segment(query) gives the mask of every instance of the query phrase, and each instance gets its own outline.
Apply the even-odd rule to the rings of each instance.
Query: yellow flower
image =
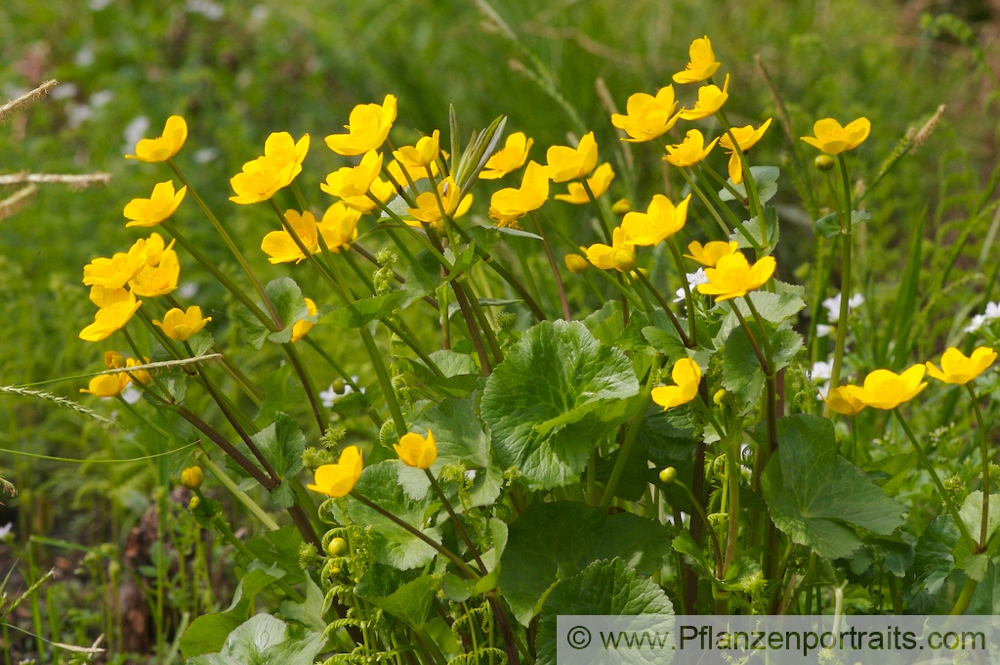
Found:
[[[610,163],[605,163],[598,166],[591,177],[587,178],[587,182],[595,198],[600,197],[608,188],[615,175]],[[570,182],[567,187],[568,193],[556,195],[555,199],[575,204],[584,204],[589,203],[590,199],[581,183],[577,182]]]
[[[440,131],[435,129],[431,136],[425,136],[419,139],[414,147],[408,146],[403,147],[393,153],[399,164],[408,169],[424,169],[436,161],[440,150],[439,145]]]
[[[690,167],[703,160],[711,152],[719,138],[712,140],[706,148],[704,144],[704,136],[698,129],[690,129],[681,144],[666,146],[668,154],[664,160],[678,167]]]
[[[202,312],[199,306],[191,306],[185,312],[178,308],[174,308],[165,313],[163,321],[154,320],[153,323],[162,329],[164,333],[170,338],[177,341],[185,341],[204,327],[207,322],[211,321],[212,317],[202,318]]]
[[[653,389],[651,395],[653,401],[665,410],[688,403],[697,395],[702,376],[701,370],[696,362],[689,358],[682,358],[675,363],[671,373],[671,377],[676,385],[672,386],[661,386]]]
[[[114,289],[108,289],[104,287],[96,285],[92,287],[89,295],[91,302],[99,308],[104,308],[114,303],[126,299],[129,293],[125,288],[121,287]]]
[[[832,118],[827,118],[816,121],[814,128],[815,137],[801,137],[802,140],[829,155],[836,155],[855,148],[868,138],[871,126],[870,121],[863,116],[849,123],[846,127],[842,127],[838,121]]]
[[[771,122],[770,117],[756,130],[751,124],[743,127],[734,127],[730,130],[741,151],[745,153],[759,141],[768,128]],[[734,184],[742,184],[743,174],[739,154],[735,149],[728,133],[720,137],[720,144],[730,156],[728,170],[730,178]]]
[[[396,159],[390,162],[386,168],[389,176],[401,187],[406,188],[411,182],[415,183],[420,180],[428,177],[427,170],[421,166],[419,167],[406,164]],[[436,160],[430,163],[432,173],[436,178],[439,174],[439,170]]]
[[[138,370],[125,373],[143,385],[149,384],[152,380],[150,373],[146,370]],[[147,356],[143,362],[136,359],[130,358],[125,362],[125,367],[133,367],[140,366],[151,361]]]
[[[489,158],[479,176],[480,179],[497,179],[520,168],[524,165],[530,149],[533,144],[533,139],[529,138],[521,131],[508,136],[504,147],[497,151]]]
[[[195,489],[201,486],[204,480],[204,474],[201,468],[196,465],[182,470],[180,479],[183,486],[189,489]]]
[[[284,230],[267,233],[262,241],[261,248],[269,257],[269,261],[273,264],[289,262],[293,261],[297,263],[307,258],[290,234]],[[317,223],[313,214],[308,211],[300,213],[292,208],[284,212],[286,220],[301,242],[311,254],[319,252]]]
[[[564,261],[567,268],[571,273],[580,274],[584,272],[590,265],[584,257],[578,254],[566,254],[564,257]],[[585,248],[580,248],[585,250]]]
[[[364,156],[359,164],[354,167],[343,167],[328,175],[325,182],[320,185],[321,189],[330,195],[345,199],[352,197],[365,197],[382,168],[383,160],[383,154],[373,151],[369,151]]]
[[[558,183],[585,177],[596,165],[598,157],[598,150],[593,131],[589,132],[580,141],[576,149],[564,146],[551,146],[547,152],[547,175],[553,182]]]
[[[318,467],[315,472],[315,484],[306,485],[308,489],[336,498],[345,496],[353,489],[363,470],[363,460],[360,450],[355,446],[349,446],[343,450],[336,464],[328,464]]]
[[[693,40],[689,48],[690,61],[684,70],[673,75],[674,82],[681,84],[703,81],[709,79],[722,63],[715,61],[715,56],[708,36],[702,38]]]
[[[231,196],[230,200],[238,204],[246,205],[268,200],[279,190],[291,181],[293,172],[297,165],[294,161],[282,161],[263,156],[244,164],[241,172],[233,176],[230,181],[236,196]]]
[[[773,256],[764,256],[751,267],[743,254],[735,251],[733,254],[720,258],[715,268],[707,268],[704,273],[710,282],[696,286],[700,294],[715,296],[716,302],[746,295],[750,291],[755,290],[767,282],[775,271],[776,263]]]
[[[136,301],[135,295],[130,292],[126,292],[119,297],[110,301],[96,313],[94,323],[84,328],[79,335],[80,339],[87,341],[101,341],[125,326],[141,305],[143,301]]]
[[[400,440],[399,444],[394,444],[394,448],[401,461],[408,466],[423,469],[429,469],[437,458],[438,451],[432,431],[428,429],[426,438],[411,432],[404,435]]]
[[[636,266],[636,256],[634,250],[634,243],[628,239],[624,230],[620,227],[613,230],[613,243],[611,247],[600,243],[592,245],[586,249],[587,259],[598,268],[606,270],[615,269],[625,273]]]
[[[315,324],[304,317],[293,324],[291,340],[293,343],[298,341],[304,337],[311,329]],[[307,308],[309,317],[315,316],[317,312],[317,308],[315,302],[306,296],[305,301]]]
[[[727,242],[723,241],[712,241],[703,246],[697,241],[693,241],[688,245],[688,249],[691,254],[685,254],[684,256],[691,259],[704,266],[711,267],[715,267],[721,258],[734,254],[738,249],[738,243],[734,241]]]
[[[351,208],[342,201],[335,203],[328,207],[317,227],[327,247],[331,251],[339,253],[341,247],[346,247],[358,237],[357,226],[361,215],[360,211]]]
[[[91,378],[87,389],[80,389],[80,392],[94,395],[100,397],[114,397],[121,393],[130,382],[128,374],[123,372],[108,374],[102,374]]]
[[[163,162],[174,156],[185,143],[188,132],[186,122],[181,116],[173,115],[167,119],[164,130],[161,136],[154,139],[142,139],[136,144],[136,155],[125,155],[129,159],[137,159],[144,162],[154,163]]]
[[[851,395],[859,402],[877,409],[890,410],[911,399],[925,388],[928,383],[922,382],[926,369],[925,365],[915,364],[901,374],[882,369],[871,372],[865,379],[863,387],[853,387],[850,391]]]
[[[177,289],[180,267],[177,253],[172,249],[165,249],[162,253],[157,266],[146,265],[128,284],[136,295],[146,297],[153,297],[165,295]]]
[[[329,135],[325,140],[328,147],[334,152],[343,156],[356,156],[378,149],[385,142],[397,114],[397,99],[392,95],[386,95],[382,105],[375,104],[357,105],[350,114],[347,134]]]
[[[302,164],[308,152],[310,144],[310,135],[305,133],[297,143],[288,132],[276,132],[269,135],[265,142],[264,156],[271,160],[280,173],[285,174],[286,179],[280,187],[288,186],[302,171]],[[287,165],[291,165],[291,170],[286,170]]]
[[[703,86],[698,90],[698,95],[696,103],[694,107],[690,109],[682,109],[678,116],[686,120],[695,120],[704,118],[714,114],[720,109],[728,98],[728,86],[730,77],[727,73],[722,91],[715,84]]]
[[[445,209],[445,213],[455,219],[465,214],[471,206],[473,199],[473,194],[467,194],[460,202],[458,198],[460,191],[450,176],[438,183],[438,194]],[[434,224],[442,219],[442,211],[434,192],[424,192],[417,196],[415,201],[417,208],[408,208],[408,213],[420,222]],[[420,226],[414,223],[410,226]]]
[[[383,181],[380,177],[376,177],[373,181],[368,192],[380,202],[384,204],[397,192],[392,182]],[[342,202],[348,207],[361,213],[368,213],[378,207],[378,204],[366,195],[341,198]]]
[[[125,253],[119,252],[114,254],[112,258],[98,257],[84,267],[83,276],[83,283],[88,286],[101,286],[108,290],[114,290],[122,287],[135,276],[145,267],[147,259],[146,240],[140,239]]]
[[[677,105],[672,85],[659,89],[655,97],[645,93],[637,93],[630,96],[626,105],[627,115],[612,114],[611,121],[614,126],[625,131],[632,138],[622,138],[628,142],[644,142],[658,137],[670,130],[677,122],[678,116],[672,115]]]
[[[501,226],[507,226],[524,215],[541,207],[549,197],[549,180],[546,175],[544,167],[532,160],[524,171],[521,188],[507,188],[499,190],[492,195],[489,210],[489,216]]]
[[[173,239],[168,247],[166,246],[163,237],[158,233],[154,231],[145,241],[146,259],[146,266],[156,266],[160,263],[164,249],[172,249],[175,241]]]
[[[676,206],[665,196],[658,194],[653,197],[646,213],[630,212],[625,215],[622,224],[622,228],[628,237],[635,245],[646,246],[655,246],[684,227],[690,198],[690,194]]]
[[[136,226],[145,227],[155,226],[170,217],[175,211],[183,200],[186,194],[186,185],[175,193],[173,181],[168,181],[155,185],[150,199],[135,198],[125,206],[124,215],[129,221],[125,227],[132,227]]]
[[[942,354],[940,371],[932,362],[925,363],[929,376],[949,384],[963,385],[977,377],[994,363],[997,357],[997,352],[988,347],[980,347],[974,350],[971,356],[967,358],[960,350],[950,347]]]
[[[848,416],[853,416],[865,408],[865,404],[855,397],[855,391],[859,389],[857,386],[849,385],[844,385],[830,390],[829,394],[825,399],[826,403],[833,412]]]

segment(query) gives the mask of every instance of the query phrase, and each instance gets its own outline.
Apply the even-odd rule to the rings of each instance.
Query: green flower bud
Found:
[[[613,213],[618,216],[623,216],[632,210],[631,205],[628,199],[622,198],[614,203],[612,209]]]
[[[626,250],[620,250],[615,252],[612,260],[615,268],[616,269],[621,272],[628,272],[634,269],[637,264],[637,258],[634,252]]]
[[[332,539],[331,539],[326,548],[328,555],[332,557],[341,556],[348,551],[348,544],[344,538],[337,537]]]
[[[829,155],[825,154],[821,154],[814,159],[814,164],[817,169],[823,172],[830,171],[834,165],[834,159]]]
[[[204,480],[204,474],[202,470],[199,466],[192,466],[194,467],[185,468],[181,474],[181,484],[185,487],[192,490],[200,487]]]
[[[201,501],[199,496],[195,495],[190,499],[188,507],[191,512],[195,511],[200,505]]]
[[[672,467],[667,467],[660,471],[659,475],[659,479],[664,483],[669,485],[674,481],[677,475],[677,472],[675,468],[671,466]]]

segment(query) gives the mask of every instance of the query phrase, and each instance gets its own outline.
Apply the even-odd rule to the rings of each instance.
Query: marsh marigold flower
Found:
[[[743,296],[765,284],[775,271],[776,265],[774,257],[770,256],[762,257],[751,267],[743,254],[739,252],[720,258],[715,268],[707,268],[704,273],[710,282],[697,286],[698,293],[715,296],[716,302]]]
[[[567,268],[571,273],[580,274],[587,270],[590,265],[586,258],[585,258],[579,254],[566,254],[564,257],[564,262]],[[585,247],[580,249],[586,251]]]
[[[180,269],[178,254],[172,249],[166,249],[161,253],[159,262],[154,266],[146,265],[128,284],[136,295],[144,297],[153,297],[165,295],[177,289]]]
[[[366,195],[343,197],[341,200],[344,205],[360,213],[368,213],[379,207],[379,203],[385,204],[396,192],[394,185],[390,182],[384,181],[379,177],[375,177]],[[370,197],[374,197],[375,201]]]
[[[292,169],[286,174],[286,180],[281,186],[286,187],[302,172],[302,164],[308,152],[310,144],[310,134],[304,134],[297,143],[288,132],[276,132],[270,134],[265,142],[264,156],[277,165],[278,170],[284,173],[287,165],[292,164]]]
[[[689,48],[689,61],[684,70],[673,75],[674,82],[681,84],[703,81],[711,77],[722,63],[715,61],[715,56],[708,36],[693,40]]]
[[[408,466],[426,470],[430,468],[437,458],[438,450],[432,431],[428,429],[426,438],[411,432],[404,435],[400,440],[398,444],[394,444],[394,448],[401,461]]]
[[[728,86],[730,79],[729,73],[725,79],[723,88],[721,90],[714,84],[703,86],[698,90],[697,100],[695,106],[690,109],[685,108],[680,111],[679,116],[686,120],[695,120],[705,118],[717,112],[724,104],[728,98]]]
[[[671,377],[676,385],[672,386],[660,386],[653,389],[651,395],[654,402],[666,410],[690,402],[697,394],[702,375],[700,368],[696,362],[689,358],[682,358],[675,363],[671,373]]]
[[[333,196],[345,199],[356,197],[365,197],[382,168],[383,160],[383,154],[373,151],[368,151],[357,166],[341,168],[327,175],[326,182],[320,185],[321,190]]]
[[[200,487],[204,480],[204,474],[200,466],[194,466],[183,469],[181,473],[181,484],[188,489],[196,489]]]
[[[143,301],[137,301],[134,294],[121,289],[115,292],[115,297],[106,301],[106,305],[96,312],[94,323],[84,328],[79,335],[80,339],[87,341],[101,341],[124,327],[141,305]]]
[[[735,139],[740,150],[745,153],[760,140],[768,128],[771,122],[769,117],[759,128],[754,129],[752,125],[731,128],[732,135]],[[720,144],[730,157],[728,165],[728,170],[730,178],[735,185],[743,182],[743,172],[740,158],[728,133],[720,136]]]
[[[402,188],[408,187],[410,183],[415,183],[428,177],[427,169],[422,166],[409,165],[394,158],[386,167],[389,177]],[[430,163],[431,172],[434,177],[439,176],[439,170],[436,159]]]
[[[683,256],[692,259],[703,266],[710,267],[715,267],[720,259],[726,256],[730,256],[738,251],[738,242],[734,241],[712,241],[703,246],[699,241],[693,241],[687,246],[690,253]]]
[[[87,388],[79,390],[82,393],[91,394],[100,397],[114,397],[121,393],[130,382],[130,377],[124,372],[108,374],[102,374],[91,378]]]
[[[615,175],[610,163],[604,163],[597,167],[591,176],[586,179],[588,185],[595,198],[600,197],[607,190]],[[567,193],[556,195],[555,199],[578,205],[590,203],[590,199],[581,182],[570,182],[567,186]]]
[[[838,121],[832,118],[827,118],[816,121],[814,125],[814,137],[800,137],[803,141],[817,148],[827,155],[836,155],[855,148],[865,141],[869,135],[871,126],[868,118],[862,117],[849,123],[846,127],[842,127]]]
[[[157,225],[167,219],[176,211],[186,194],[186,186],[175,192],[173,181],[168,181],[156,184],[149,199],[135,198],[124,207],[124,216],[130,220],[125,227],[149,227]]]
[[[863,387],[851,387],[850,394],[858,401],[868,406],[879,409],[890,410],[910,400],[927,386],[927,382],[922,382],[926,369],[924,365],[918,364],[912,366],[901,374],[897,374],[889,370],[881,369],[872,372],[865,378]]]
[[[634,250],[634,243],[628,239],[627,233],[620,227],[613,230],[613,246],[608,246],[600,243],[594,244],[586,249],[587,259],[598,268],[606,270],[614,269],[624,273],[633,269],[636,264],[636,256]]]
[[[628,238],[636,245],[645,246],[655,246],[684,227],[690,198],[690,194],[675,206],[665,195],[656,194],[647,208],[647,213],[629,212],[625,216],[621,225]]]
[[[289,232],[285,229],[278,231],[273,231],[266,234],[262,241],[261,248],[269,257],[269,261],[273,264],[292,262],[299,262],[307,258]],[[317,223],[313,214],[308,211],[301,213],[293,209],[285,210],[285,218],[303,246],[312,254],[319,251]]]
[[[302,339],[313,327],[314,323],[306,318],[303,318],[293,324],[291,340],[293,343]],[[306,296],[305,301],[308,313],[307,316],[312,317],[316,315],[318,310],[314,301]]]
[[[858,388],[857,386],[847,385],[831,389],[825,399],[826,403],[833,412],[848,416],[853,416],[865,408],[865,404],[858,399],[854,393]]]
[[[584,177],[594,169],[597,163],[598,155],[598,150],[593,131],[589,132],[580,139],[577,148],[562,146],[551,146],[546,153],[547,163],[546,169],[548,177],[555,183],[560,183]]]
[[[665,146],[668,154],[663,159],[673,165],[680,167],[690,167],[703,160],[711,151],[717,142],[718,138],[712,140],[706,148],[703,135],[698,129],[691,129],[687,133],[684,140],[680,144]]]
[[[326,136],[325,142],[332,151],[343,156],[355,156],[379,149],[385,141],[397,114],[397,99],[391,94],[385,96],[382,105],[374,104],[356,105],[349,115],[349,124],[345,126],[349,133]]]
[[[419,139],[415,146],[405,146],[393,152],[394,157],[400,164],[408,169],[423,169],[435,162],[440,151],[439,145],[440,131],[435,129],[431,136],[425,136]]]
[[[465,214],[471,206],[473,199],[473,194],[468,194],[459,201],[460,191],[450,176],[438,184],[438,193],[447,215],[455,219]],[[415,200],[416,208],[408,208],[408,213],[420,222],[431,224],[439,222],[443,217],[441,207],[434,192],[423,192]],[[410,224],[416,226],[419,224]]]
[[[926,362],[927,373],[932,377],[949,384],[963,385],[979,376],[995,362],[998,354],[990,347],[980,347],[975,349],[970,357],[966,357],[961,351],[953,347],[949,347],[943,354],[941,360],[941,369],[938,369],[932,362]]]
[[[522,132],[516,132],[507,137],[504,147],[495,152],[486,163],[479,175],[479,179],[497,179],[522,167],[527,159],[528,154],[533,143],[533,139],[529,138]]]
[[[186,122],[181,116],[173,115],[167,119],[164,130],[161,136],[154,139],[142,139],[136,144],[136,155],[126,155],[126,159],[135,159],[145,162],[154,163],[163,162],[174,156],[185,143],[188,132]]]
[[[188,308],[186,312],[178,308],[173,308],[165,313],[163,321],[153,320],[154,325],[160,327],[167,336],[176,341],[185,341],[204,327],[207,322],[212,321],[211,317],[202,318],[202,312],[200,307],[195,305]]]
[[[314,484],[307,485],[308,489],[336,498],[345,496],[352,490],[363,471],[363,460],[359,448],[355,446],[349,446],[343,450],[336,464],[322,465],[316,469]]]
[[[499,190],[492,195],[489,210],[489,216],[501,226],[511,226],[522,216],[541,207],[549,197],[549,179],[545,172],[545,168],[536,162],[532,160],[524,171],[521,188],[507,188]]]
[[[291,174],[296,165],[292,162],[283,163],[262,156],[244,164],[241,172],[230,178],[231,186],[236,195],[229,198],[237,204],[246,205],[268,200],[291,180]]]
[[[98,257],[84,267],[83,274],[83,284],[89,286],[101,286],[108,290],[114,290],[122,287],[142,270],[147,264],[147,251],[145,239],[138,239],[127,252],[115,253],[112,258]]]
[[[677,105],[672,85],[659,89],[655,96],[644,93],[636,93],[630,96],[626,104],[627,114],[612,114],[611,119],[613,125],[628,134],[629,138],[620,139],[629,142],[642,142],[654,139],[669,131],[676,123],[679,117],[673,114]]]
[[[348,206],[343,200],[329,206],[317,226],[319,232],[328,249],[333,252],[338,253],[342,247],[346,248],[358,237],[357,226],[361,216],[361,212]]]
[[[152,377],[149,372],[150,371],[140,369],[125,373],[132,379],[144,385],[148,384],[152,381]],[[136,367],[150,362],[150,358],[147,357],[142,361],[132,358],[128,358],[125,363],[125,367]]]

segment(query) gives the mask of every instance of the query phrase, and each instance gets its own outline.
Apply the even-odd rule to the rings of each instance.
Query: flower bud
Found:
[[[199,466],[192,466],[194,467],[185,468],[181,474],[181,484],[185,487],[192,490],[200,487],[204,480],[204,474],[202,470]]]
[[[614,253],[613,259],[612,259],[615,269],[621,272],[628,272],[634,269],[637,264],[637,258],[635,253],[627,250],[620,250]]]
[[[618,216],[623,216],[632,210],[629,200],[625,198],[622,198],[614,203],[612,209],[613,213]]]
[[[333,380],[332,384],[332,388],[335,394],[339,395],[343,395],[345,391],[345,383],[342,379],[338,378]]]
[[[334,557],[343,555],[348,549],[348,544],[344,538],[337,537],[332,539],[331,539],[326,548],[329,556]]]
[[[660,471],[659,476],[660,481],[668,485],[672,483],[675,479],[677,475],[677,472],[675,468],[671,466],[672,467],[667,467]]]
[[[715,393],[713,397],[713,401],[716,405],[721,406],[730,402],[731,400],[731,395],[724,389],[720,389]]]
[[[578,254],[566,254],[564,258],[565,265],[569,271],[575,274],[583,273],[589,266],[588,262],[585,258]]]
[[[814,164],[817,169],[823,172],[830,171],[834,165],[834,159],[829,155],[825,154],[821,154],[814,159]]]
[[[199,496],[196,495],[191,497],[188,507],[190,511],[196,510],[200,505],[201,500]]]

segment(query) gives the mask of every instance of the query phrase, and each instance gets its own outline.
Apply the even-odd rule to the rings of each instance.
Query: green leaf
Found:
[[[412,628],[420,628],[427,620],[433,605],[435,595],[438,588],[438,580],[435,576],[423,575],[411,581],[404,584],[392,593],[386,596],[362,596],[368,601],[403,621]]]
[[[308,308],[301,290],[295,281],[288,277],[284,277],[269,282],[265,287],[265,291],[270,299],[284,327],[281,331],[273,332],[268,335],[268,340],[277,343],[281,344],[290,342],[294,323],[309,316]]]
[[[955,567],[955,560],[951,552],[961,535],[949,516],[942,515],[931,522],[920,536],[916,544],[913,565],[913,582],[907,586],[907,608],[912,612],[926,614],[936,613],[939,598],[947,597],[947,582]],[[950,610],[950,604],[944,611]]]
[[[371,548],[378,561],[402,570],[423,566],[432,560],[437,553],[435,549],[388,518],[349,496],[347,500],[347,512],[352,521],[370,528]],[[440,533],[434,528],[424,528],[424,516],[429,507],[429,496],[422,501],[413,501],[406,496],[397,481],[399,463],[395,460],[381,462],[365,468],[354,490],[386,511],[420,531],[436,542],[441,543]]]
[[[188,657],[220,651],[227,640],[228,635],[249,618],[252,601],[259,592],[276,580],[284,576],[284,572],[274,566],[264,567],[256,560],[250,566],[237,587],[230,607],[226,611],[203,615],[195,619],[188,627],[181,638],[180,647],[183,654]]]
[[[274,531],[262,531],[245,542],[247,549],[262,563],[269,566],[275,566],[284,572],[284,579],[290,584],[299,584],[305,577],[300,565],[299,550],[302,541],[302,537],[298,529],[290,525]],[[248,565],[252,562],[246,561],[243,565]]]
[[[482,417],[490,427],[494,451],[501,466],[518,468],[531,489],[548,489],[576,482],[587,463],[590,449],[627,418],[629,398],[638,394],[639,386],[631,362],[620,350],[599,343],[581,322],[541,322],[526,332],[490,377],[483,392],[481,406]]]
[[[756,404],[765,385],[765,377],[759,361],[743,328],[738,327],[733,329],[725,343],[722,354],[722,386],[733,394],[740,404]],[[777,371],[787,366],[803,346],[802,337],[792,329],[785,327],[773,329],[768,326],[774,369]],[[751,321],[750,326],[756,337],[760,336],[759,328]]]
[[[324,612],[325,594],[308,574],[305,578],[306,584],[306,595],[304,601],[300,603],[296,603],[289,600],[282,601],[280,606],[282,616],[288,621],[299,623],[308,629],[322,633],[327,627],[327,623],[323,617]]]
[[[508,542],[500,565],[500,588],[519,622],[526,625],[538,611],[550,587],[559,580],[576,574],[596,560],[618,557],[641,575],[649,575],[660,568],[664,555],[670,552],[670,540],[665,529],[658,523],[631,513],[618,513],[608,516],[607,511],[573,502],[535,503],[530,505],[510,527]]]
[[[459,603],[464,602],[472,596],[476,584],[472,581],[466,580],[454,574],[447,573],[442,581],[441,588],[445,595],[453,602]]]
[[[774,324],[779,324],[795,315],[805,307],[805,303],[802,297],[804,288],[775,282],[776,286],[781,285],[781,289],[773,292],[763,291],[750,292],[749,296],[754,306],[763,319]],[[748,304],[741,297],[731,301],[748,321],[753,318]],[[730,323],[738,325],[738,321],[727,304],[723,308],[728,311],[728,315],[735,319]]]
[[[823,216],[815,221],[816,232],[824,238],[832,238],[841,234],[840,215],[836,212]],[[857,225],[869,220],[872,216],[869,210],[854,210],[851,214],[851,222],[852,228]]]
[[[764,228],[766,235],[766,244],[763,248],[769,250],[774,248],[779,240],[780,232],[776,208],[768,206],[763,207]],[[762,238],[760,223],[756,216],[742,223],[743,230],[759,244]],[[750,248],[754,246],[747,240],[744,233],[735,229],[730,235],[729,240],[738,242],[740,248]]]
[[[959,512],[960,516],[975,539],[979,540],[982,524],[982,514],[983,494],[978,489],[967,496]],[[1000,495],[993,494],[989,495],[989,505],[986,543],[995,534],[1000,524]]]
[[[323,648],[325,641],[321,632],[308,632],[298,627],[290,627],[281,620],[269,614],[258,614],[241,625],[230,633],[218,653],[199,656],[188,661],[189,665],[255,665],[267,663],[280,663],[284,665],[312,665]]]
[[[519,299],[476,298],[481,307],[504,307],[521,303],[523,301]],[[455,301],[448,302],[448,314],[449,318],[452,317],[459,311],[460,307],[459,303]]]
[[[305,437],[294,419],[283,413],[278,413],[274,422],[250,437],[264,458],[268,461],[281,482],[271,495],[276,504],[285,509],[293,505],[295,498],[287,480],[303,469],[302,455],[305,447]],[[236,447],[248,457],[263,472],[263,467],[252,453],[247,445],[241,442]]]
[[[429,356],[447,378],[442,379],[432,372],[422,360],[402,357],[396,359],[400,368],[420,381],[424,385],[445,397],[465,398],[475,389],[482,375],[476,362],[470,355],[448,350],[436,350]]]
[[[245,341],[257,350],[261,349],[268,337],[269,331],[251,312],[247,307],[240,305],[236,310],[235,317],[239,324]]]
[[[814,416],[798,415],[778,420],[778,455],[772,458],[763,476],[764,495],[775,525],[796,543],[811,547],[818,555],[829,558],[847,557],[862,545],[853,527],[860,527],[882,535],[890,534],[903,523],[902,515],[904,508],[886,495],[867,475],[838,454],[833,424],[829,420]]]
[[[610,615],[617,616],[640,615],[658,615],[663,618],[654,626],[647,624],[646,628],[660,632],[673,632],[674,612],[670,600],[659,586],[639,573],[621,559],[595,561],[579,574],[559,582],[545,601],[541,614],[537,642],[538,654],[537,665],[555,665],[557,653],[557,618],[561,615]],[[666,652],[655,661],[670,665],[672,653]]]
[[[402,288],[405,297],[400,304],[401,308],[406,308],[413,302],[431,293],[441,284],[442,280],[440,273],[440,264],[430,251],[425,249],[416,254],[416,261],[410,262],[405,277],[405,282]]]
[[[360,328],[372,322],[386,317],[399,307],[409,296],[405,291],[394,291],[385,295],[361,299],[354,303],[334,310],[322,318],[319,323],[328,324],[340,329]]]
[[[751,166],[750,170],[756,186],[760,203],[763,204],[770,200],[777,192],[777,181],[780,175],[780,168],[773,166]],[[729,183],[740,195],[743,199],[747,199],[746,183],[734,184],[731,179],[727,179]],[[731,201],[735,199],[728,189],[724,188],[718,191],[721,201]]]

